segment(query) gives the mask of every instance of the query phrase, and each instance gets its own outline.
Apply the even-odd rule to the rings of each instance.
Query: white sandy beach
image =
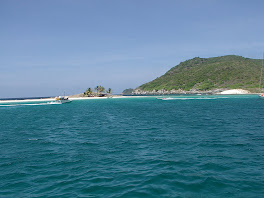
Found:
[[[221,94],[226,95],[241,94],[250,94],[250,92],[246,90],[240,89],[231,89],[233,90],[228,90],[218,93]]]
[[[32,99],[16,100],[0,100],[0,104],[7,103],[19,103],[36,102],[50,102],[55,101],[55,98],[46,98],[44,99]],[[69,100],[85,100],[102,99],[110,99],[107,97],[72,97],[74,98],[69,98]],[[134,98],[138,97],[136,98],[145,97],[155,97],[153,96],[114,96],[110,98]]]

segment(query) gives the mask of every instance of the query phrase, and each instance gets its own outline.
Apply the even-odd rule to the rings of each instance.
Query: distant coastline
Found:
[[[139,89],[136,89],[131,92],[131,95],[165,95],[182,94],[207,94],[211,95],[226,94],[260,94],[256,92],[253,93],[247,90],[243,89],[222,89],[204,90],[206,91],[198,90],[192,90],[188,91],[182,90],[169,90],[171,91],[165,90],[160,90],[154,91],[156,90],[151,91],[147,91]]]
[[[166,95],[180,95],[184,94],[189,95],[195,95],[199,94],[206,95],[257,95],[260,93],[251,93],[245,90],[239,89],[230,89],[232,90],[228,90],[212,94],[206,93],[181,93],[176,93],[172,94],[168,93],[160,94],[149,94],[145,93],[141,95],[140,94],[136,95],[112,95],[110,98],[116,99],[121,98],[119,99],[126,98],[135,98],[154,97]],[[2,104],[7,103],[18,103],[37,102],[50,102],[55,101],[55,97],[31,97],[29,98],[16,98],[18,99],[12,98],[0,99],[0,103]],[[77,95],[72,95],[74,96],[69,96],[69,99],[73,101],[76,100],[85,100],[104,99],[109,99],[109,97],[74,97]]]
[[[43,98],[27,99],[0,99],[0,103],[19,103],[36,102],[50,102],[55,101],[55,97],[46,97],[48,98],[41,97]],[[69,96],[69,99],[74,101],[75,100],[86,100],[103,99],[109,99],[109,97],[73,97]],[[118,95],[114,95],[110,98],[127,98],[144,97],[149,97],[147,96],[126,96]]]

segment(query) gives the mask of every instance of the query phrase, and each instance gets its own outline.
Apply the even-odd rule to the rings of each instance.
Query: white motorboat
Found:
[[[71,100],[69,100],[69,98],[65,96],[57,96],[59,97],[55,97],[55,102],[60,104],[67,103],[71,102]]]

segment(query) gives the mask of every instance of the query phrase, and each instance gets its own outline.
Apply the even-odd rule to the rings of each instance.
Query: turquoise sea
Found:
[[[14,105],[0,104],[0,197],[128,197],[263,197],[264,193],[264,101],[253,95],[241,96],[174,96],[174,100],[158,100],[154,97],[142,98],[78,100],[68,104],[56,105],[34,103],[30,104]]]

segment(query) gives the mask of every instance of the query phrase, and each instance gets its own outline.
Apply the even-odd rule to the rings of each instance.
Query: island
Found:
[[[225,56],[205,58],[196,57],[192,59],[182,62],[178,65],[173,67],[163,75],[151,81],[140,86],[133,90],[129,89],[131,95],[137,95],[182,94],[238,94],[259,93],[260,91],[259,86],[262,63],[262,59],[252,59],[234,55],[227,55]],[[125,93],[129,93],[127,89]]]

